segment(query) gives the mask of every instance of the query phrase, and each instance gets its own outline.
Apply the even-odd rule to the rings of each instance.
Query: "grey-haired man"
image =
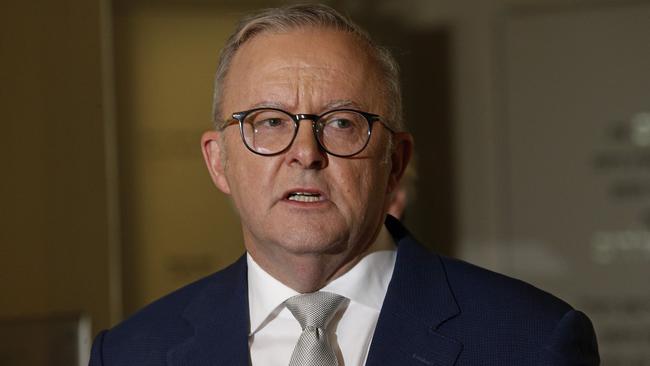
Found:
[[[396,219],[386,215],[394,192],[411,156],[413,142],[402,121],[397,65],[387,52],[373,43],[365,32],[330,8],[318,5],[302,5],[268,10],[244,20],[227,43],[218,66],[215,96],[215,129],[203,134],[202,147],[207,167],[217,188],[231,197],[241,219],[246,255],[229,267],[158,300],[111,330],[100,333],[93,344],[91,365],[471,365],[597,365],[599,361],[594,331],[588,318],[560,300],[529,285],[461,262],[426,252]]]

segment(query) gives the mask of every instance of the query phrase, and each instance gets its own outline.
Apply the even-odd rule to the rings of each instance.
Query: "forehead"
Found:
[[[269,32],[259,34],[244,44],[235,54],[225,81],[223,108],[227,113],[267,104],[292,110],[303,108],[311,108],[300,112],[315,112],[334,102],[343,101],[350,101],[352,106],[376,113],[380,113],[376,73],[376,68],[368,54],[367,47],[351,34],[331,29],[311,28],[300,28],[281,33]]]

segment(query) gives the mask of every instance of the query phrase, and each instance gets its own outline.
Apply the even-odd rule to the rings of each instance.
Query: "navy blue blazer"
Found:
[[[388,217],[386,224],[398,246],[396,265],[378,321],[366,365],[373,366],[434,365],[438,366],[493,365],[521,365],[530,366],[599,365],[599,359],[595,334],[590,319],[561,300],[526,283],[456,260],[430,253],[414,240],[395,218]],[[98,334],[93,343],[90,366],[136,366],[157,365],[180,366],[249,366],[248,332],[249,328],[246,261],[243,255],[239,260],[227,268],[187,286],[149,305],[115,327]]]

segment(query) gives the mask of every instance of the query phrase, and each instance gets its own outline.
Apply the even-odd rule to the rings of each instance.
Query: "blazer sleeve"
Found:
[[[104,337],[107,331],[105,330],[98,334],[94,340],[92,345],[90,357],[89,366],[104,366],[103,359],[103,343]]]
[[[540,366],[596,366],[600,364],[596,335],[592,324],[589,318],[582,312],[574,310],[569,310],[559,321],[548,342],[544,349],[543,356],[541,360]]]

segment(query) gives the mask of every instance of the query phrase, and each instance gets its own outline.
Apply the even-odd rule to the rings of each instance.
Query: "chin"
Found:
[[[287,250],[297,255],[306,254],[339,254],[345,252],[348,248],[348,243],[347,236],[340,234],[344,231],[330,230],[315,232],[313,228],[293,228],[283,234],[278,244]]]

